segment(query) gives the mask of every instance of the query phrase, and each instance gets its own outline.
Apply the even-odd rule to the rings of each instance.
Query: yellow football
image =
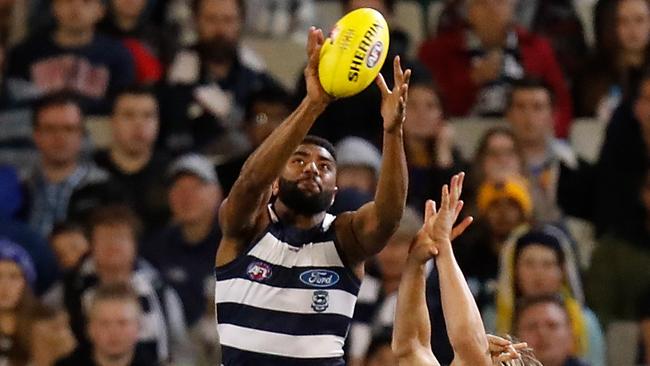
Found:
[[[389,29],[386,21],[379,11],[369,8],[361,8],[350,12],[340,19],[336,24],[321,48],[319,66],[319,78],[322,86],[327,93],[338,98],[348,97],[357,94],[366,88],[376,77],[382,67],[387,55],[389,44]]]

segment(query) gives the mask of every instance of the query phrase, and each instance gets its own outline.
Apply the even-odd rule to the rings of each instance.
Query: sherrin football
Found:
[[[319,66],[319,76],[321,84],[327,93],[337,98],[350,97],[364,90],[376,77],[382,67],[387,55],[389,44],[389,31],[387,23],[381,13],[374,9],[368,8],[361,8],[350,12],[340,19],[336,24],[321,48]]]

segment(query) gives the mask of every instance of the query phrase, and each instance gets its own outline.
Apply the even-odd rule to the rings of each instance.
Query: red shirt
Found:
[[[425,41],[421,46],[419,52],[419,58],[422,62],[432,73],[441,92],[443,105],[447,114],[453,117],[468,116],[475,102],[480,87],[473,82],[470,77],[471,63],[471,57],[466,45],[466,30],[459,29],[441,34],[435,38]],[[554,93],[555,101],[555,135],[561,138],[567,138],[572,118],[572,102],[568,87],[549,41],[542,37],[529,32],[519,26],[515,28],[518,39],[518,46],[521,57],[521,62],[527,76],[540,79],[547,83]]]

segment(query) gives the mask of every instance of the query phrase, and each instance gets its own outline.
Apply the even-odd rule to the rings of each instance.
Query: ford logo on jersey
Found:
[[[336,272],[329,270],[320,269],[318,270],[310,270],[300,273],[300,281],[306,285],[314,287],[323,288],[330,287],[336,284],[339,280],[339,276]]]

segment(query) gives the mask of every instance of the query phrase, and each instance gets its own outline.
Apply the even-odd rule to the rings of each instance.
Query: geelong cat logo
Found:
[[[327,291],[319,290],[315,290],[312,296],[312,309],[316,312],[320,313],[326,311],[329,306],[329,295]]]
[[[321,288],[325,288],[330,287],[334,285],[339,282],[339,276],[336,272],[329,270],[321,270],[309,270],[301,273],[300,278],[301,282],[308,286]]]

